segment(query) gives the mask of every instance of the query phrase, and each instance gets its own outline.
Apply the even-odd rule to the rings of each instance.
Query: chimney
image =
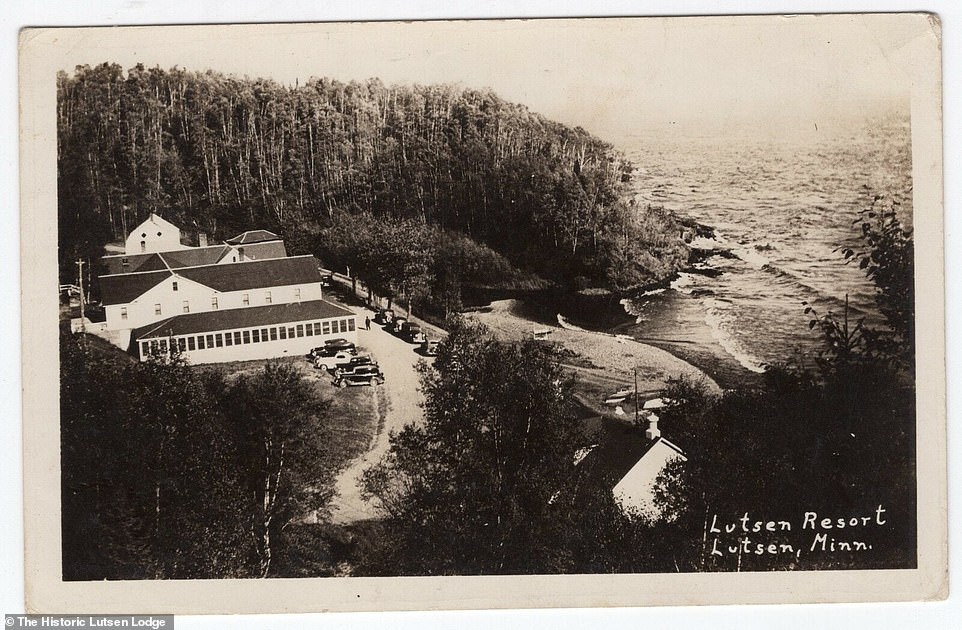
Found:
[[[661,433],[658,427],[658,422],[659,418],[654,412],[649,412],[647,415],[649,424],[645,434],[648,440],[653,440],[660,437]]]
[[[208,236],[206,232],[202,231],[198,233],[198,239],[199,247],[208,247]]]

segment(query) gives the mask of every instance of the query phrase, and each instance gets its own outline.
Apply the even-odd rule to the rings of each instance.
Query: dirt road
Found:
[[[372,396],[387,396],[387,409],[379,430],[374,436],[368,451],[356,459],[339,474],[335,485],[338,495],[332,502],[332,522],[342,524],[372,518],[377,515],[377,505],[362,499],[358,482],[363,471],[378,461],[388,450],[390,432],[398,430],[406,424],[418,421],[422,418],[423,411],[421,406],[423,397],[420,391],[416,365],[423,357],[414,351],[416,347],[392,335],[373,322],[373,312],[362,308],[352,308],[358,314],[358,321],[363,323],[365,317],[372,317],[371,329],[367,331],[362,326],[358,333],[358,345],[367,349],[380,365],[386,380],[384,385],[373,388]],[[375,408],[379,408],[378,399],[375,399]]]

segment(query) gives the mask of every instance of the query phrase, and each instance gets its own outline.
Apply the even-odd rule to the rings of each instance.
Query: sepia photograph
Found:
[[[24,359],[43,344],[43,366],[24,374],[47,414],[25,441],[48,457],[47,484],[26,475],[28,563],[33,510],[48,507],[32,551],[58,587],[169,583],[181,594],[194,582],[335,585],[331,599],[283,609],[556,606],[580,601],[533,594],[548,576],[567,576],[557,592],[598,593],[597,576],[628,580],[604,605],[944,598],[946,592],[945,441],[939,24],[930,14],[392,22],[99,29],[29,29],[21,35],[22,96],[38,106],[25,121],[23,265],[40,312],[24,319]],[[489,578],[475,602],[407,596],[354,602],[347,593],[384,584],[418,590],[406,578]],[[634,587],[670,577],[710,585],[702,597],[668,580],[647,595]],[[835,578],[865,584],[831,596],[824,589]],[[732,592],[733,574],[750,574],[752,589]],[[186,608],[204,611],[200,594]]]

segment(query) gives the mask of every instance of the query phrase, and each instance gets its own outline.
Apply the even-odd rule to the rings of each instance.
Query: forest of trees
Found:
[[[242,79],[215,73],[137,66],[126,70],[107,63],[58,76],[58,183],[62,276],[70,279],[77,255],[96,260],[104,243],[123,236],[150,212],[157,212],[187,230],[201,229],[220,239],[251,228],[273,229],[286,237],[296,253],[325,253],[328,264],[343,265],[321,232],[363,212],[376,219],[406,220],[461,234],[504,255],[513,265],[564,285],[595,285],[626,288],[664,277],[684,262],[687,254],[674,217],[657,209],[635,207],[628,192],[633,166],[610,146],[581,129],[563,126],[489,92],[448,85],[386,86],[377,79],[347,83],[319,78],[291,88],[266,79]]]
[[[135,363],[100,353],[80,335],[61,335],[61,401],[63,573],[65,580],[227,578],[285,575],[292,570],[288,527],[293,521],[326,508],[333,491],[334,469],[328,447],[327,408],[297,369],[288,363],[267,365],[259,371],[228,379],[220,372],[195,370],[178,358]],[[323,548],[310,549],[311,562],[324,557]]]

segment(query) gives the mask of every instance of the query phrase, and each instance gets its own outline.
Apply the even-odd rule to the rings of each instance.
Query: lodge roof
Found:
[[[178,268],[108,275],[100,277],[101,293],[104,305],[111,305],[129,303],[166,279],[172,276],[180,276],[221,292],[226,292],[320,282],[320,275],[317,260],[311,255],[292,257]]]
[[[252,230],[243,232],[239,235],[225,241],[227,243],[233,245],[245,245],[267,241],[278,240],[281,238],[276,234],[266,230]]]
[[[127,254],[107,255],[102,258],[107,268],[108,274],[130,273],[140,271],[154,271],[169,268],[179,268],[208,265],[218,263],[236,249],[224,244],[203,247],[192,247],[163,252],[140,254]],[[275,240],[255,243],[244,246],[244,257],[248,259],[261,260],[287,257],[286,248],[283,241]]]
[[[274,304],[255,307],[220,310],[180,315],[147,325],[134,330],[131,338],[137,340],[163,338],[174,336],[230,330],[350,316],[355,313],[324,300],[313,300],[286,304]]]
[[[236,263],[182,268],[177,270],[177,274],[221,292],[225,292],[309,283],[320,281],[320,273],[317,260],[311,255],[293,257],[248,261]]]

